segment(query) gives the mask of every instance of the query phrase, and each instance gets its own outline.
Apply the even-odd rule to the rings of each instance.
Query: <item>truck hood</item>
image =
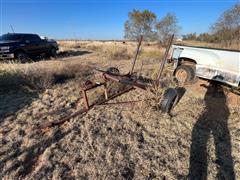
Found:
[[[56,43],[56,41],[52,39],[47,39],[47,42],[52,43]]]
[[[10,46],[17,42],[20,42],[18,41],[4,40],[0,40],[0,47],[6,46]]]

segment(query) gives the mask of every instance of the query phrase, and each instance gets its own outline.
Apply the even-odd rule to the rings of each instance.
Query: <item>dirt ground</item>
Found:
[[[72,64],[80,69],[83,75],[57,84],[43,91],[28,91],[20,89],[12,89],[0,93],[0,179],[142,179],[240,179],[240,97],[229,92],[222,86],[214,86],[203,80],[199,80],[196,84],[187,86],[185,93],[180,101],[169,116],[151,107],[147,101],[129,105],[97,106],[90,110],[87,114],[78,116],[63,124],[42,132],[37,127],[43,123],[59,119],[67,114],[82,108],[82,101],[78,106],[80,84],[91,77],[94,68],[104,69],[110,66],[115,66],[123,73],[127,72],[132,55],[130,50],[135,48],[135,44],[125,44],[109,42],[94,43],[84,42],[80,44],[69,42],[61,42],[61,52],[68,51],[62,56],[52,60],[31,63],[35,66],[45,65],[54,68],[57,63]],[[140,56],[141,60],[136,69],[142,69],[142,74],[151,76],[157,67],[159,59],[152,46],[146,44],[144,53]],[[116,98],[110,102],[117,102],[143,99],[147,97],[146,93],[140,90],[134,90]],[[117,48],[126,48],[130,57],[111,54],[106,49]],[[90,93],[94,100],[98,98],[96,90]],[[158,50],[162,55],[163,49]],[[100,88],[97,93],[103,92]],[[17,66],[27,66],[25,65],[13,65]]]

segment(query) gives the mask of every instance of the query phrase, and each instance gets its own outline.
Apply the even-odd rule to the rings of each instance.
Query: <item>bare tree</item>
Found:
[[[168,40],[169,35],[174,33],[175,34],[179,31],[180,27],[177,24],[177,19],[175,15],[170,13],[169,13],[164,17],[156,24],[157,34],[158,39],[164,44],[166,44],[167,38]]]
[[[125,23],[125,36],[123,36],[127,39],[136,39],[141,35],[143,35],[145,39],[153,39],[155,33],[154,33],[153,29],[156,22],[156,15],[152,12],[148,10],[141,11],[137,10],[134,10],[128,13],[128,19]]]
[[[185,35],[183,35],[183,40],[196,40],[197,39],[197,35],[195,31],[194,33],[189,33]]]
[[[232,44],[232,43],[234,40],[239,41],[240,33],[240,4],[236,4],[230,9],[226,11],[221,15],[217,21],[212,27],[213,32],[215,36],[217,36],[220,41],[224,41],[225,44]]]

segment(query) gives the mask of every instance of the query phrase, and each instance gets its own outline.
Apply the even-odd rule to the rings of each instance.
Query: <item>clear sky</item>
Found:
[[[122,39],[124,34],[124,23],[128,17],[128,12],[134,9],[142,10],[147,9],[155,13],[160,20],[167,12],[175,13],[178,19],[179,24],[181,27],[181,34],[192,32],[200,33],[209,31],[209,28],[226,9],[228,9],[238,2],[240,0],[197,0],[193,1],[187,0],[77,0],[0,0],[1,30],[1,34],[11,32],[10,24],[14,27],[15,32],[20,32],[37,33],[41,35],[59,39],[64,38],[93,39]]]

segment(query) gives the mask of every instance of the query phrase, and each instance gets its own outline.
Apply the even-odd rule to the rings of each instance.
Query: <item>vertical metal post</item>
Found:
[[[107,84],[105,82],[104,87],[105,100],[108,100],[108,95]]]
[[[170,38],[168,42],[168,45],[165,52],[164,57],[160,65],[160,67],[159,72],[157,77],[156,82],[159,83],[163,70],[166,63],[168,54],[172,44],[174,37],[174,33]]]
[[[89,109],[89,104],[87,96],[86,90],[82,90],[82,94],[84,101],[86,109]]]
[[[136,61],[139,53],[141,44],[143,39],[143,36],[141,35],[139,40],[136,52],[135,57],[132,62],[132,66],[130,71],[129,74],[131,75],[133,72]]]

